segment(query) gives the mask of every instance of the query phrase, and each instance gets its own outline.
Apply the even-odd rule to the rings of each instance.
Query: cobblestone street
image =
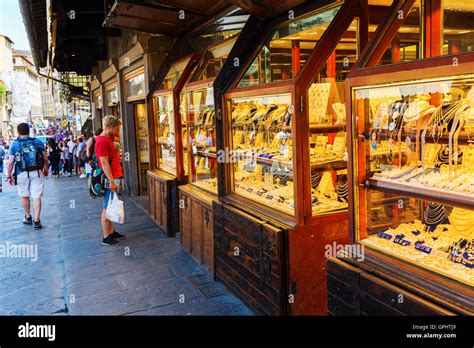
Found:
[[[251,311],[219,282],[214,282],[192,258],[181,249],[179,238],[167,238],[150,219],[146,211],[129,198],[122,196],[126,210],[125,223],[116,229],[128,237],[118,247],[101,246],[100,218],[102,199],[91,199],[86,188],[86,179],[64,177],[59,179],[48,178],[46,183],[41,220],[44,228],[37,232],[30,226],[22,226],[23,211],[15,189],[3,182],[3,191],[0,195],[0,245],[6,246],[23,244],[38,245],[38,258],[36,262],[26,258],[0,257],[0,315],[225,315],[252,315]]]

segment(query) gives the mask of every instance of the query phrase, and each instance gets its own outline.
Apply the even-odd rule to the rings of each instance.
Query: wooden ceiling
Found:
[[[294,8],[304,3],[310,1],[304,0],[229,0],[234,4],[239,7],[251,14],[264,17],[269,17],[277,15]]]
[[[270,17],[280,14],[305,3],[312,2],[308,0],[188,0],[116,0],[107,15],[103,25],[109,27],[133,29],[157,34],[178,36],[190,33],[198,32],[204,27],[214,27],[220,30],[239,30],[245,22],[241,16],[245,14],[251,14],[263,17]]]
[[[215,21],[236,11],[237,7],[228,1],[224,0],[196,0],[190,1],[182,0],[150,1],[128,0],[116,0],[108,13],[104,23],[106,27],[124,28],[158,34],[173,36],[180,36],[195,31],[196,29],[206,25],[210,25]],[[241,19],[237,17],[229,20],[230,24],[244,24]]]

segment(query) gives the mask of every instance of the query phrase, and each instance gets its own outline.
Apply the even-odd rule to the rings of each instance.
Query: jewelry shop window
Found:
[[[474,74],[454,77],[354,88],[353,109],[359,134],[367,140],[359,143],[359,159],[354,164],[355,168],[365,165],[365,185],[356,187],[359,197],[357,234],[362,243],[470,285],[474,285],[474,252],[473,248],[474,232],[474,141]]]
[[[173,95],[172,92],[154,97],[156,103],[155,108],[157,111],[155,117],[157,128],[157,143],[159,147],[157,162],[159,168],[176,176],[176,153],[174,129]]]
[[[292,124],[292,118],[291,93],[232,99],[229,106],[232,111],[232,138],[233,188],[234,192],[249,199],[278,210],[289,215],[295,215],[293,176]]]
[[[212,193],[217,194],[217,177],[216,146],[214,121],[215,113],[213,91],[213,87],[200,88],[193,90],[188,93],[188,101],[189,105],[188,116],[189,142],[187,146],[191,146],[191,167],[192,171],[191,182],[197,186]]]
[[[327,62],[315,79],[308,91],[309,141],[309,149],[311,169],[310,177],[311,183],[311,203],[313,216],[347,210],[348,206],[347,149],[345,95],[345,78],[357,60],[359,52],[358,37],[358,20],[354,20],[346,33],[337,45]],[[319,39],[317,33],[321,30],[315,29],[314,41]]]
[[[188,150],[190,171],[190,182],[196,186],[215,195],[217,194],[217,165],[215,123],[214,93],[213,82],[223,65],[237,39],[236,34],[208,48],[208,50],[197,67],[187,87],[187,101],[188,109],[184,111],[187,113],[187,123],[189,135],[187,145],[191,148]]]

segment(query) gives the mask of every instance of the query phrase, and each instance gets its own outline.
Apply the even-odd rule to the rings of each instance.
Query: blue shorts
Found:
[[[104,193],[103,202],[103,209],[107,209],[108,202],[110,198],[110,196],[112,192],[110,189],[105,189]],[[116,179],[113,181],[115,181],[119,188],[116,192],[117,194],[120,190],[120,188],[121,184],[120,179]]]

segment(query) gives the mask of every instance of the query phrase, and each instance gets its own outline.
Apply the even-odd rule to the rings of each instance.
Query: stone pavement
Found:
[[[132,200],[123,196],[126,214],[125,223],[116,229],[129,237],[116,247],[101,246],[100,217],[102,199],[90,199],[84,179],[63,177],[59,179],[47,178],[42,215],[43,230],[39,231],[21,224],[23,214],[20,202],[16,194],[16,190],[3,181],[3,190],[0,194],[0,315],[224,315],[252,315],[251,311],[219,282],[214,282],[192,258],[181,249],[178,237],[169,239],[148,217],[146,211]],[[32,254],[24,255],[34,257],[34,249],[37,245],[37,261],[27,258],[12,257],[13,250],[20,244],[30,244]]]

